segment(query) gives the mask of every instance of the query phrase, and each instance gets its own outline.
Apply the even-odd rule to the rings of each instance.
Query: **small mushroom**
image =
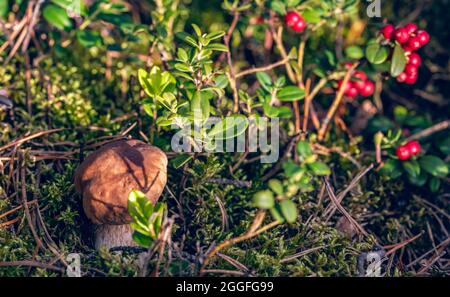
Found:
[[[95,246],[97,250],[103,247],[109,248],[125,246],[136,246],[132,239],[132,231],[129,224],[132,220],[128,212],[128,195],[133,190],[138,190],[144,193],[152,203],[156,203],[164,188],[167,180],[167,156],[158,148],[137,140],[130,139],[112,142],[102,147],[88,156],[76,170],[74,179],[76,190],[83,196],[83,209],[87,216],[95,225]]]

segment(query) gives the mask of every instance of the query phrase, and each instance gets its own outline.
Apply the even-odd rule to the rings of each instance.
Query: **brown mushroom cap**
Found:
[[[77,169],[75,173],[75,184],[76,190],[83,195],[83,208],[88,218],[95,224],[109,224],[113,225],[126,224],[131,222],[127,207],[129,193],[133,190],[141,190],[155,204],[164,189],[167,179],[167,157],[160,149],[140,141],[131,139],[112,142],[102,147],[88,156]]]

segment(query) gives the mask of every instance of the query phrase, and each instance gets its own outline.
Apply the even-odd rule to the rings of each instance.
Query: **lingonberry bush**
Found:
[[[448,111],[448,37],[440,20],[445,9],[438,3],[412,11],[408,5],[383,3],[382,17],[367,18],[365,1],[254,0],[196,1],[171,0],[153,1],[81,1],[78,7],[70,1],[0,1],[1,28],[0,69],[0,218],[0,275],[25,275],[30,272],[16,261],[29,259],[33,265],[32,275],[60,275],[64,264],[64,254],[81,253],[85,275],[147,275],[185,275],[342,276],[369,274],[365,257],[371,251],[391,260],[381,263],[384,275],[449,275],[441,252],[448,246],[448,183],[450,145]],[[88,154],[109,141],[133,137],[162,149],[169,158],[167,186],[155,206],[144,195],[148,188],[131,191],[127,201],[135,247],[97,251],[92,248],[92,225],[87,221],[71,180],[76,167]],[[126,157],[130,170],[139,158]],[[145,252],[145,263],[134,260]]]

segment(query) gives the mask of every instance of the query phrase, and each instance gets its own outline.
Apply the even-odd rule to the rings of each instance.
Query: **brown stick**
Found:
[[[277,47],[283,59],[283,60],[288,58],[288,55],[285,48],[283,44],[282,38],[283,30],[283,26],[278,27],[278,32],[276,32],[273,28],[272,34]],[[287,61],[285,64],[286,65],[286,69],[289,79],[294,83],[296,83],[296,78],[291,66]]]
[[[302,129],[305,133],[306,134],[300,136],[303,141],[306,137],[307,128],[308,124],[310,107],[311,99],[310,89],[311,85],[311,80],[309,77],[306,81],[305,94],[304,113],[303,124]]]
[[[406,139],[406,141],[415,140],[417,140],[431,135],[438,132],[449,128],[450,126],[450,120],[446,120],[442,122],[441,122],[430,127],[417,133],[412,135]]]
[[[235,77],[236,79],[244,76],[259,72],[263,72],[268,71],[277,67],[284,65],[289,61],[289,57],[287,57],[275,63],[265,66],[243,70],[243,71],[236,74]]]
[[[368,235],[368,234],[359,223],[358,224],[354,218],[350,215],[340,203],[336,197],[327,179],[324,179],[325,185],[326,185],[326,189],[330,198],[334,204],[337,209],[342,213],[353,226],[360,233],[366,236]]]
[[[318,136],[319,141],[323,140],[329,124],[339,105],[343,97],[345,89],[345,87],[350,79],[351,75],[354,70],[358,65],[358,62],[355,62],[347,71],[343,80],[343,82],[335,98],[335,99],[326,116],[322,123],[322,125],[319,131]]]
[[[36,231],[31,217],[30,210],[28,205],[26,189],[25,164],[22,164],[22,165],[20,169],[21,181],[22,201],[24,208],[25,215],[27,219],[29,227],[37,244],[40,248],[44,249],[44,246]],[[24,162],[23,155],[24,154],[20,153],[22,161],[23,162]]]
[[[245,240],[247,240],[260,234],[280,224],[280,221],[274,221],[260,228],[260,226],[265,217],[266,212],[262,211],[257,214],[251,226],[248,231],[244,234],[240,236],[226,240],[218,245],[211,251],[207,254],[205,258],[201,269],[200,270],[200,274],[204,274],[205,268],[209,263],[212,258],[222,249]]]
[[[36,267],[45,269],[49,269],[61,272],[64,272],[64,269],[49,264],[32,261],[25,260],[23,261],[16,261],[4,262],[0,262],[0,267],[11,266],[25,266]]]
[[[0,152],[4,150],[14,146],[19,145],[32,139],[39,137],[56,132],[57,132],[65,130],[65,128],[56,128],[58,129],[53,129],[45,131],[38,132],[29,136],[24,137],[20,139],[17,139],[1,147],[0,148]]]

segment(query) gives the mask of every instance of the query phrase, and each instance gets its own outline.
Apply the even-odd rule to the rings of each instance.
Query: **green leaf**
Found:
[[[130,192],[128,199],[128,211],[129,213],[136,223],[146,224],[146,211],[147,209],[152,207],[151,205],[151,201],[147,198],[145,194],[137,190],[134,190]]]
[[[434,193],[438,191],[441,185],[441,181],[440,179],[436,177],[431,177],[428,183],[428,184],[431,191],[432,192]]]
[[[306,21],[308,23],[316,23],[320,22],[322,18],[319,10],[316,10],[311,8],[307,8],[302,12],[302,16]]]
[[[288,223],[293,223],[297,220],[298,212],[296,204],[290,200],[284,200],[280,202],[280,206],[281,212],[284,217]]]
[[[280,223],[283,223],[285,221],[284,218],[281,213],[281,210],[278,204],[277,205],[276,205],[269,210],[273,218]]]
[[[449,174],[448,173],[449,170],[447,165],[443,160],[438,157],[432,155],[428,155],[423,157],[419,160],[419,162],[422,168],[423,169],[427,172],[436,177],[445,177]]]
[[[264,89],[268,92],[271,92],[272,86],[272,81],[270,77],[267,73],[263,72],[257,72],[256,75],[258,81],[263,89]]]
[[[198,37],[201,37],[202,35],[201,29],[196,24],[192,23],[191,25],[193,28]]]
[[[304,159],[312,155],[312,150],[309,142],[305,141],[299,141],[297,145],[297,151],[300,157],[301,157]]]
[[[302,171],[302,169],[299,165],[294,162],[290,160],[287,161],[282,164],[286,176],[289,177],[291,177],[298,173]]]
[[[134,232],[132,235],[132,238],[134,242],[143,247],[150,247],[153,241],[153,240],[150,236],[142,234],[143,233],[138,232]]]
[[[6,17],[9,11],[9,5],[8,0],[0,0],[0,18],[2,18]]]
[[[79,30],[76,32],[76,36],[78,41],[82,46],[86,48],[90,48],[94,46],[98,46],[102,45],[102,39],[99,33],[99,32],[87,30],[82,31]]]
[[[365,54],[366,54],[366,57],[370,63],[375,64],[381,64],[386,61],[386,60],[388,56],[388,50],[384,47],[380,45],[377,43],[372,43],[367,46]]]
[[[148,75],[147,71],[143,69],[139,69],[138,72],[138,79],[145,92],[151,97],[152,97],[156,94],[155,93],[152,87],[149,78],[148,80]]]
[[[174,68],[182,72],[192,72],[189,66],[190,65],[188,65],[184,63],[176,63],[174,66]]]
[[[305,93],[304,89],[302,89],[296,86],[287,86],[283,88],[277,93],[277,98],[281,101],[286,102],[295,101],[303,99],[305,95]]]
[[[205,47],[207,49],[215,51],[228,52],[228,48],[224,44],[216,43],[212,43]]]
[[[222,140],[233,138],[238,136],[245,132],[249,124],[247,118],[242,115],[236,115],[234,116],[226,117],[219,122],[214,125],[211,130],[207,133],[208,137],[213,139]]]
[[[390,71],[391,75],[391,76],[396,77],[401,74],[404,70],[406,65],[406,59],[404,51],[400,44],[396,44],[393,54],[392,58]]]
[[[325,176],[331,174],[331,171],[327,164],[324,163],[319,161],[317,161],[307,165],[313,171],[314,175],[323,176]]]
[[[129,226],[134,230],[133,236],[133,240],[137,243],[142,246],[148,247],[152,244],[153,240],[157,238],[164,213],[166,207],[164,203],[157,203],[155,207],[153,205],[151,201],[147,198],[145,194],[137,190],[132,190],[129,195],[128,200],[128,212],[134,221]]]
[[[192,155],[184,154],[180,154],[182,155],[178,155],[170,160],[174,168],[177,169],[181,168],[182,167],[188,162],[192,159],[193,159],[193,157]]]
[[[72,23],[68,15],[67,14],[66,10],[58,6],[51,4],[45,6],[42,13],[44,18],[52,25],[61,30],[67,29],[72,27]]]
[[[446,155],[450,155],[450,137],[446,137],[438,142],[438,147],[441,152]]]
[[[70,12],[74,13],[78,15],[85,16],[87,15],[87,10],[84,1],[80,0],[51,0],[51,2],[59,6],[68,12]]]
[[[189,58],[188,53],[187,55],[186,49],[185,51],[182,47],[178,48],[177,55],[178,59],[184,62],[184,63],[188,62]]]
[[[394,114],[395,120],[399,123],[403,123],[408,116],[408,110],[403,106],[396,106],[394,109]]]
[[[268,185],[270,189],[278,195],[282,195],[284,191],[283,188],[283,186],[280,180],[276,179],[272,179],[268,181]]]
[[[280,1],[276,0],[275,1],[271,1],[270,6],[271,4],[271,9],[277,13],[281,15],[285,15],[286,13],[286,8],[284,3]]]
[[[253,198],[253,202],[255,206],[261,209],[269,209],[273,207],[275,202],[274,197],[272,192],[268,190],[264,190],[258,192],[254,194]]]
[[[219,31],[215,32],[212,32],[208,34],[207,34],[205,38],[212,41],[213,40],[218,39],[224,36],[225,34],[225,32],[223,31]]]
[[[350,46],[346,48],[345,51],[346,56],[351,59],[361,59],[364,55],[364,53],[361,47],[357,46]]]
[[[228,77],[225,75],[221,75],[217,77],[216,76],[215,82],[215,86],[222,89],[226,88],[228,85]]]
[[[293,113],[292,114],[292,109],[287,106],[279,106],[278,108],[277,106],[278,113],[278,117],[283,118],[291,118]]]
[[[198,45],[195,39],[191,35],[184,32],[179,32],[175,34],[176,37],[192,46],[195,46],[193,47],[198,48]]]
[[[275,106],[273,106],[268,103],[264,103],[263,106],[263,110],[266,116],[270,118],[273,118],[278,117],[280,110]]]
[[[324,53],[326,57],[328,62],[331,66],[335,66],[336,64],[336,58],[334,52],[329,50],[325,50]]]
[[[424,186],[427,181],[429,175],[423,170],[422,169],[420,175],[415,177],[408,174],[407,176],[409,183],[418,187],[420,187]]]
[[[380,174],[390,177],[391,179],[395,179],[399,177],[402,173],[400,161],[399,161],[395,159],[388,159],[384,164],[384,165],[380,171]]]
[[[414,160],[410,161],[403,161],[402,163],[403,167],[407,173],[413,177],[417,177],[420,175],[421,169],[420,171],[420,166],[418,162]]]
[[[210,104],[209,99],[206,93],[201,91],[196,91],[192,99],[191,104],[191,110],[194,114],[194,118],[200,120],[205,120],[209,117],[210,113]]]

